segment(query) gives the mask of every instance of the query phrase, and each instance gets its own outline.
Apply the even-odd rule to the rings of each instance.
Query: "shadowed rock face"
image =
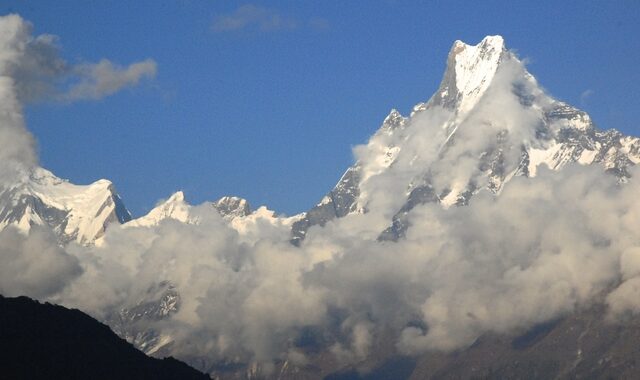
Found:
[[[169,317],[177,312],[180,306],[180,296],[176,289],[168,281],[164,281],[148,289],[143,299],[132,307],[120,309],[117,313],[110,315],[105,318],[105,322],[110,326],[117,335],[125,339],[139,349],[147,354],[158,357],[163,355],[168,347],[165,346],[172,343],[162,341],[161,336],[156,330],[145,327],[148,322],[158,321]]]
[[[303,218],[292,225],[292,243],[298,246],[304,239],[308,228],[315,225],[324,226],[328,221],[345,216],[351,212],[354,212],[359,190],[358,186],[360,168],[356,165],[347,170],[333,190],[330,191],[320,203],[307,212]]]
[[[8,379],[208,379],[210,378],[174,358],[158,359],[150,358],[116,335],[105,325],[98,322],[80,311],[49,304],[41,304],[26,297],[6,298],[0,296],[0,377]]]
[[[219,212],[221,216],[229,218],[239,217],[243,217],[249,215],[252,211],[249,203],[244,199],[236,197],[225,196],[214,202],[212,202],[212,206]]]

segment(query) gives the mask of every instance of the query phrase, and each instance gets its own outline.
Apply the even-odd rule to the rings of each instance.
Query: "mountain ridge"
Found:
[[[554,170],[559,170],[571,162],[586,165],[597,163],[623,180],[628,174],[625,169],[640,162],[640,139],[624,135],[613,129],[600,132],[587,113],[547,95],[517,57],[507,49],[501,36],[488,36],[474,46],[456,40],[450,51],[444,76],[438,89],[428,101],[416,104],[407,118],[393,108],[379,129],[360,150],[374,157],[368,159],[366,168],[360,159],[346,171],[332,190],[298,222],[293,225],[292,242],[298,245],[302,243],[309,228],[316,225],[322,226],[334,219],[365,211],[367,206],[362,193],[368,180],[392,171],[397,159],[408,139],[426,135],[418,130],[422,115],[438,113],[440,108],[451,111],[439,124],[430,138],[441,139],[432,154],[435,161],[424,160],[426,167],[411,168],[409,164],[403,167],[414,172],[410,177],[403,173],[405,203],[397,206],[390,224],[378,237],[382,240],[398,240],[409,226],[405,216],[415,205],[425,203],[439,203],[446,207],[466,204],[474,194],[483,189],[496,193],[515,175],[535,176],[538,166],[545,165]],[[510,91],[523,109],[522,115],[533,120],[530,134],[522,139],[512,138],[508,134],[521,133],[507,125],[503,128],[486,128],[479,116],[490,102],[483,95],[504,84],[495,82],[514,79]],[[475,161],[476,176],[434,186],[433,162],[448,160],[467,159]],[[476,151],[455,151],[458,128],[479,127],[496,135],[493,139],[487,139],[486,145],[473,147]],[[515,71],[514,78],[504,78],[509,70]],[[413,152],[415,156],[407,158],[414,161],[423,152]],[[487,136],[474,135],[471,131],[467,135],[482,139]],[[506,154],[511,155],[511,160],[506,160]]]
[[[380,239],[397,240],[408,227],[402,216],[417,204],[428,202],[442,203],[444,207],[466,204],[472,195],[486,187],[496,193],[511,177],[519,175],[534,176],[538,167],[543,164],[557,171],[572,161],[582,164],[600,163],[607,170],[622,178],[627,177],[626,167],[640,163],[640,140],[612,129],[604,131],[598,130],[587,113],[545,94],[533,76],[522,66],[520,83],[512,90],[521,103],[539,111],[542,124],[531,142],[521,141],[522,147],[508,146],[509,151],[520,150],[520,161],[517,167],[503,167],[505,148],[495,141],[480,153],[484,157],[476,157],[478,167],[483,167],[486,180],[478,176],[435,188],[428,177],[430,173],[415,171],[413,178],[405,178],[405,203],[397,206],[386,229],[381,230]],[[438,148],[443,158],[454,143],[458,128],[474,115],[474,110],[495,81],[498,71],[509,62],[521,65],[520,61],[506,46],[500,35],[486,37],[476,45],[469,45],[459,40],[455,41],[448,55],[446,69],[439,88],[428,101],[417,103],[406,118],[393,108],[377,132],[359,149],[377,156],[364,167],[360,158],[347,169],[332,190],[307,212],[295,215],[291,235],[292,244],[301,244],[309,228],[355,213],[367,212],[366,194],[361,193],[371,178],[392,170],[403,145],[384,143],[398,135],[408,140],[413,135],[407,132],[422,114],[441,108],[453,111],[438,133],[444,136]],[[104,235],[109,224],[114,223],[132,226],[151,226],[166,218],[187,222],[195,221],[188,214],[191,206],[185,201],[183,192],[176,193],[145,215],[134,220],[110,181],[100,180],[85,186],[74,185],[37,166],[21,178],[16,185],[0,189],[0,230],[10,225],[27,232],[31,225],[49,225],[59,236],[62,244],[74,241],[84,245],[91,244]],[[227,196],[209,203],[225,218],[247,217],[252,211],[245,199]],[[532,104],[534,100],[546,104]],[[73,202],[73,198],[84,201]]]

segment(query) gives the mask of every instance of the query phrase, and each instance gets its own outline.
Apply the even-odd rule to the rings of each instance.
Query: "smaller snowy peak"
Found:
[[[570,128],[582,131],[592,131],[595,127],[590,117],[587,113],[576,108],[564,102],[557,101],[545,115],[547,119],[553,121],[557,129]]]
[[[398,128],[402,128],[406,123],[407,119],[400,114],[396,109],[392,109],[386,118],[384,119],[383,124],[381,129],[391,132]]]
[[[191,206],[185,199],[185,194],[181,191],[177,191],[168,198],[158,203],[157,206],[146,215],[126,223],[124,227],[153,227],[168,219],[190,224],[198,224],[201,222],[202,212],[208,212],[198,206]],[[243,218],[252,214],[249,204],[245,199],[226,196],[214,202],[206,202],[205,205],[210,205],[210,212],[215,212],[223,217],[226,221],[231,221],[237,218]]]
[[[171,219],[186,223],[191,222],[190,212],[191,206],[185,201],[185,197],[183,191],[177,191],[166,200],[158,203],[157,206],[144,216],[131,221],[124,225],[128,227],[150,227],[159,224],[162,220]]]
[[[174,204],[182,202],[186,201],[185,200],[184,192],[182,191],[178,191],[173,194],[164,202],[162,203],[169,204]]]
[[[237,197],[229,196],[225,196],[216,201],[212,202],[212,206],[217,210],[219,214],[225,218],[232,219],[238,217],[244,217],[249,215],[252,213],[251,208],[247,200]]]

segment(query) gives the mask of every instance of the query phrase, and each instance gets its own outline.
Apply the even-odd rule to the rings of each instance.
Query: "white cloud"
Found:
[[[27,237],[11,227],[0,231],[0,294],[7,296],[27,295],[31,297],[42,298],[53,295],[60,291],[81,273],[81,268],[76,258],[68,254],[58,246],[56,238],[51,231],[33,227]]]
[[[17,15],[0,16],[0,51],[0,72],[12,78],[14,83],[13,90],[19,101],[24,102],[43,100],[72,101],[84,99],[99,99],[113,94],[124,88],[137,85],[141,80],[155,77],[158,65],[151,59],[133,63],[124,67],[105,59],[97,63],[84,62],[77,64],[70,64],[60,57],[57,37],[50,35],[33,36],[31,24]]]
[[[261,31],[272,31],[286,29],[292,29],[297,27],[297,21],[290,17],[284,16],[275,10],[260,6],[248,4],[239,7],[234,11],[225,15],[219,15],[214,18],[212,25],[212,30],[216,32],[226,32],[242,30],[255,27]]]
[[[84,272],[53,299],[101,317],[136,304],[163,280],[174,284],[182,297],[180,311],[166,320],[138,322],[175,338],[170,352],[181,357],[208,357],[211,364],[219,360],[257,360],[263,362],[285,358],[297,349],[293,343],[306,327],[322,331],[325,347],[344,361],[360,362],[384,338],[394,337],[399,350],[413,354],[431,350],[450,350],[468,346],[485,332],[508,333],[568,314],[579,307],[591,304],[622,277],[625,281],[608,299],[615,313],[640,311],[637,293],[640,271],[636,261],[640,238],[636,233],[640,206],[637,201],[638,183],[632,180],[622,187],[600,168],[575,166],[559,172],[541,169],[536,178],[517,177],[508,184],[498,198],[487,192],[478,194],[468,206],[445,210],[435,203],[418,206],[408,213],[412,224],[405,237],[396,243],[381,242],[362,236],[346,217],[313,229],[301,248],[290,246],[283,231],[264,230],[262,235],[246,240],[214,213],[200,214],[201,224],[189,225],[170,220],[151,228],[110,228],[102,247],[75,247],[69,251],[79,260]],[[635,179],[640,173],[636,168],[631,171]]]
[[[33,166],[37,161],[37,156],[35,150],[35,142],[32,136],[25,127],[22,106],[19,96],[22,88],[31,88],[29,84],[22,86],[24,73],[20,71],[23,67],[26,69],[30,68],[38,72],[42,71],[39,64],[31,58],[26,46],[30,35],[30,25],[26,23],[17,15],[0,17],[0,161],[2,165],[0,169],[0,183],[15,181],[17,175],[26,168]],[[48,38],[44,38],[34,43],[39,48],[43,46],[43,41]],[[36,49],[46,51],[48,49]]]
[[[125,68],[114,64],[108,60],[104,59],[99,62],[94,64],[83,64],[79,65],[74,68],[74,73],[77,77],[78,82],[71,85],[60,97],[65,100],[94,99],[99,99],[113,94],[125,88],[137,85],[141,80],[155,77],[157,70],[157,63],[151,59],[131,64]]]
[[[34,139],[24,125],[23,103],[41,100],[70,101],[85,99],[98,99],[112,94],[124,88],[136,85],[142,80],[154,77],[156,72],[156,63],[150,59],[123,67],[114,64],[107,60],[103,60],[98,63],[82,63],[78,65],[71,65],[59,56],[59,50],[56,37],[51,35],[32,36],[32,25],[17,15],[0,16],[0,160],[3,164],[0,170],[0,182],[9,177],[13,180],[38,162]]]
[[[588,89],[587,89],[580,94],[580,104],[584,106],[588,100],[595,92],[594,90]]]

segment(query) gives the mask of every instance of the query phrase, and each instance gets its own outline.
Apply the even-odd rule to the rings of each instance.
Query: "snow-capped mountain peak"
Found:
[[[83,244],[90,244],[103,235],[108,225],[113,222],[123,223],[131,219],[131,215],[122,202],[113,185],[110,181],[102,179],[88,185],[75,185],[56,176],[48,170],[37,167],[23,173],[22,178],[13,185],[0,188],[0,229],[12,225],[25,232],[29,230],[33,225],[45,225],[51,227],[58,235],[63,243],[74,241]]]
[[[183,191],[177,191],[167,199],[158,203],[149,213],[142,217],[132,220],[125,225],[128,227],[149,227],[157,225],[163,220],[168,219],[172,219],[186,223],[193,222],[190,211],[191,207],[185,200],[185,197]]]
[[[428,103],[418,103],[414,108],[411,116],[416,113],[424,110],[433,105],[439,105],[463,114],[471,110],[484,94],[489,87],[501,63],[506,57],[515,58],[506,48],[504,40],[501,36],[488,36],[476,45],[470,45],[458,40],[453,45],[448,55],[447,66],[440,87]]]
[[[449,52],[446,69],[440,86],[428,102],[417,103],[408,119],[393,110],[368,142],[353,149],[358,161],[346,171],[335,187],[292,228],[293,243],[301,242],[310,226],[323,225],[333,219],[363,212],[376,214],[380,223],[389,218],[391,226],[379,238],[398,239],[409,226],[405,217],[414,206],[424,203],[437,203],[445,207],[466,204],[475,193],[486,190],[498,195],[503,186],[515,176],[534,176],[541,164],[558,171],[571,162],[586,165],[597,163],[622,178],[627,175],[626,167],[640,162],[640,139],[624,136],[615,130],[599,131],[587,114],[546,94],[515,54],[507,49],[502,36],[488,36],[475,46],[457,40]],[[393,186],[394,191],[379,192],[380,188]],[[371,224],[374,230],[379,224]],[[368,231],[374,236],[377,231]]]
[[[534,176],[541,164],[557,171],[569,163],[589,164],[597,163],[622,178],[627,175],[626,167],[640,162],[640,140],[624,136],[615,130],[599,131],[586,113],[547,95],[514,54],[506,48],[502,36],[487,36],[475,46],[456,40],[448,54],[446,70],[439,88],[427,102],[418,103],[408,118],[393,109],[369,141],[354,150],[359,160],[346,171],[337,184],[316,206],[303,215],[283,219],[273,213],[252,211],[247,201],[237,197],[227,197],[199,206],[189,206],[182,191],[175,193],[144,216],[128,223],[127,226],[153,226],[168,218],[191,224],[199,222],[196,214],[216,212],[239,231],[244,231],[247,223],[285,226],[291,223],[294,241],[302,241],[309,227],[353,214],[375,211],[394,225],[416,205],[427,202],[438,203],[446,207],[465,204],[477,192],[487,190],[495,194],[515,175]],[[75,241],[88,245],[100,237],[110,222],[128,222],[130,216],[109,180],[100,180],[86,186],[74,185],[39,167],[12,185],[0,189],[0,229],[11,224],[26,231],[33,225],[49,225],[60,235],[62,242]],[[380,183],[393,184],[393,194],[379,194]],[[397,236],[404,226],[400,226],[393,234]]]
[[[126,224],[127,227],[149,227],[157,225],[162,221],[167,219],[171,219],[186,223],[199,223],[198,211],[196,213],[194,207],[185,201],[185,197],[183,191],[177,191],[165,200],[158,203],[156,207],[147,214]],[[246,217],[252,213],[249,203],[245,199],[237,197],[225,196],[216,201],[204,203],[209,206],[211,211],[216,212],[228,221],[238,217]]]

